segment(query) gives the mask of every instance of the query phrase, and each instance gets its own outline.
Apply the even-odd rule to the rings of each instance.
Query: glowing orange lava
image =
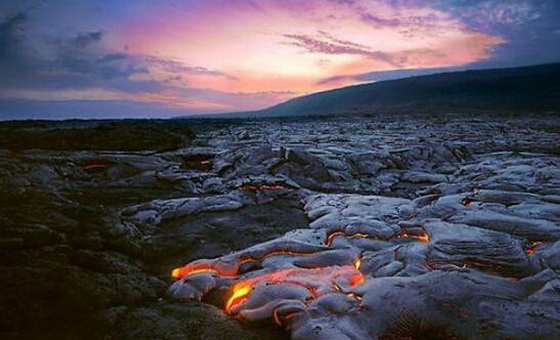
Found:
[[[371,237],[370,235],[362,233],[357,233],[349,235],[342,231],[337,231],[328,235],[326,242],[326,246],[331,246],[335,238],[339,236],[343,236],[351,239],[356,238],[366,238]]]
[[[468,198],[464,198],[461,202],[462,205],[466,207],[470,206],[474,201]]]
[[[210,273],[221,276],[226,277],[232,277],[236,275],[237,271],[237,265],[233,268],[228,268],[222,265],[218,265],[214,267],[211,264],[191,264],[181,267],[173,269],[172,274],[173,278],[179,279],[191,275],[203,273]]]
[[[349,282],[351,286],[355,286],[363,284],[365,281],[365,277],[362,273],[362,275],[356,276],[351,277],[349,281]]]
[[[398,238],[408,238],[415,239],[423,243],[428,243],[430,240],[429,235],[425,232],[424,231],[422,235],[418,235],[408,234],[404,229]]]
[[[353,299],[360,301],[362,300],[362,297],[354,293],[348,293],[347,296]]]
[[[254,287],[260,284],[277,284],[281,283],[301,286],[309,290],[312,296],[315,298],[320,296],[340,289],[339,285],[345,285],[350,287],[362,284],[365,280],[365,275],[358,270],[356,265],[346,265],[344,266],[337,266],[314,268],[310,269],[302,268],[291,268],[277,271],[259,276],[238,281],[234,286],[232,295],[227,302],[225,308],[228,313],[235,312],[235,308],[241,305],[248,299],[251,292]]]
[[[172,271],[172,276],[178,280],[187,276],[202,273],[211,273],[223,277],[230,277],[234,278],[238,276],[239,270],[245,264],[261,262],[266,259],[273,256],[310,256],[316,253],[305,253],[280,250],[278,251],[274,251],[259,258],[251,258],[241,259],[232,264],[228,264],[210,260],[200,260],[192,262],[182,267],[176,268]]]
[[[543,243],[539,241],[534,241],[532,242],[531,242],[529,247],[526,251],[528,256],[531,256],[535,254],[536,252],[536,248]]]
[[[356,269],[360,270],[359,269],[361,265],[361,259],[359,258],[357,258],[354,264]]]
[[[247,299],[250,292],[251,292],[252,288],[249,284],[243,282],[236,284],[233,288],[233,294],[228,300],[225,307],[226,312],[230,313],[232,307],[243,303]]]
[[[202,273],[210,273],[218,275],[220,274],[215,270],[210,268],[206,269],[197,269],[191,270],[186,273],[181,269],[183,268],[177,268],[172,271],[172,276],[175,278],[181,278],[186,276],[191,275]]]
[[[336,231],[331,233],[327,236],[326,245],[330,247],[333,243],[335,238],[341,236],[345,237],[349,239],[360,238],[374,238],[373,236],[363,233],[357,233],[349,235],[342,231]],[[430,239],[428,234],[424,231],[421,235],[408,234],[404,229],[400,234],[395,237],[400,238],[408,238],[417,240],[423,243],[428,243]]]

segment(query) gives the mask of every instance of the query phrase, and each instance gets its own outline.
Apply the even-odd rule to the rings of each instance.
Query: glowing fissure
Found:
[[[536,248],[542,244],[544,242],[538,241],[532,241],[529,246],[526,250],[527,255],[530,256],[534,255],[536,252]]]
[[[292,189],[292,188],[284,186],[278,185],[266,185],[256,186],[250,185],[246,185],[239,188],[244,191],[257,191],[261,190],[262,191],[273,190]]]
[[[373,236],[365,233],[360,233],[360,232],[352,234],[347,234],[343,231],[337,231],[330,233],[327,237],[326,241],[326,245],[330,247],[333,243],[335,238],[340,237],[338,236],[349,238],[347,239],[364,238],[377,238]],[[404,238],[413,239],[423,243],[428,243],[430,239],[428,234],[424,230],[420,235],[410,234],[404,230],[398,235],[394,237],[399,238]]]
[[[106,168],[110,166],[111,164],[107,162],[91,162],[89,163],[84,165],[83,167],[84,171],[88,172],[89,173],[95,172],[106,169]]]
[[[468,198],[464,198],[461,202],[462,205],[466,207],[468,207],[474,202],[473,200]]]
[[[373,236],[367,234],[361,233],[357,233],[349,235],[348,236],[345,232],[339,231],[330,234],[327,238],[326,244],[327,246],[331,246],[335,238],[341,236],[352,239],[355,238],[369,238]]]
[[[183,267],[175,268],[172,272],[172,276],[177,279],[180,279],[187,276],[192,275],[203,273],[210,273],[221,276],[226,277],[232,277],[236,275],[233,272],[237,273],[237,268],[226,268],[225,266],[213,267],[209,264],[202,264],[200,265],[187,265]]]
[[[429,236],[424,230],[421,235],[410,234],[405,231],[407,230],[403,230],[403,232],[397,237],[400,238],[405,238],[414,239],[420,242],[424,243],[428,243],[430,240]]]
[[[361,265],[361,258],[357,258],[355,262],[354,263],[355,268],[359,270]]]
[[[227,312],[230,312],[233,306],[236,305],[242,304],[247,298],[247,297],[250,293],[252,288],[249,284],[242,283],[240,284],[236,284],[233,289],[233,293],[226,303],[226,304],[225,308]]]
[[[239,270],[244,265],[251,263],[259,263],[273,256],[310,256],[316,253],[309,253],[286,251],[279,250],[269,253],[259,258],[250,258],[242,259],[229,266],[221,263],[213,263],[209,261],[206,263],[196,263],[197,261],[186,265],[182,267],[176,268],[172,271],[172,275],[174,278],[181,279],[187,276],[202,273],[211,273],[223,277],[230,277],[234,278],[238,277]]]
[[[175,278],[181,278],[188,275],[193,275],[201,273],[211,273],[216,275],[220,275],[217,271],[211,268],[207,268],[195,269],[191,270],[186,274],[185,275],[182,271],[181,272],[182,268],[177,268],[172,271],[172,276]]]

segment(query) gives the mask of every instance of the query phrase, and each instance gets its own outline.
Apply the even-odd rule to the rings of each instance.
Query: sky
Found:
[[[445,71],[519,66],[560,61],[560,0],[175,0],[2,0],[0,4],[0,119],[122,118],[137,117],[157,118],[261,109],[297,96],[350,85]]]

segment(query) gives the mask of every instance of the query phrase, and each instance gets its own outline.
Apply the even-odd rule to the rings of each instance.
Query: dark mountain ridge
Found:
[[[444,73],[357,85],[316,93],[292,99],[263,110],[219,115],[223,117],[255,117],[295,116],[393,111],[414,112],[425,110],[437,111],[470,110],[555,112],[560,111],[560,63],[502,69],[475,70]]]

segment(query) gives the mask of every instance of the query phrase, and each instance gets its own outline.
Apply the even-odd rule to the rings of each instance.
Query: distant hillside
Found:
[[[313,94],[293,99],[263,110],[229,115],[238,117],[259,116],[265,117],[326,114],[396,110],[410,111],[421,110],[455,110],[472,109],[506,111],[560,111],[560,63],[505,69],[480,70],[446,73],[395,80],[383,81],[347,87]]]

